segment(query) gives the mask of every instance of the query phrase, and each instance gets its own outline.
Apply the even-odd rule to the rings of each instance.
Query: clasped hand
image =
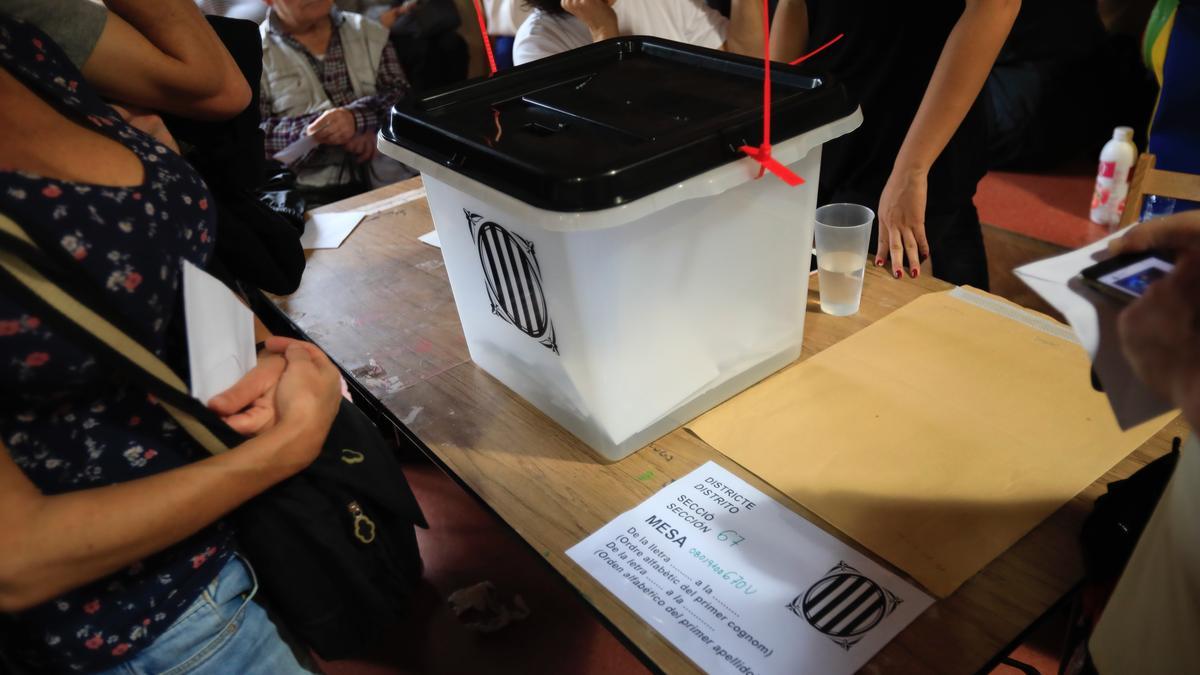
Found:
[[[337,369],[320,349],[310,343],[281,337],[273,337],[268,339],[255,367],[230,388],[209,400],[208,407],[219,415],[231,428],[245,436],[258,436],[278,425],[308,426],[316,433],[324,434],[332,423],[340,404],[341,382]]]

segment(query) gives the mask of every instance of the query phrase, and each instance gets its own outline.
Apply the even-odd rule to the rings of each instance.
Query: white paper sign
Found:
[[[932,598],[758,491],[714,462],[708,462],[611,522],[568,551],[568,555],[706,672],[737,674],[835,675],[855,672],[933,602]]]
[[[183,298],[192,395],[205,404],[214,396],[226,390],[244,376],[256,363],[253,314],[224,284],[185,259],[183,267]]]
[[[317,249],[331,249],[338,248],[363,219],[365,214],[358,212],[326,213],[312,214],[305,224],[305,230],[301,238],[302,248],[306,250]]]

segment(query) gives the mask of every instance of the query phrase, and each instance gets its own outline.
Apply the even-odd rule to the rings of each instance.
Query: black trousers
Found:
[[[985,291],[989,289],[989,278],[986,252],[982,236],[981,224],[974,203],[969,201],[963,207],[945,214],[926,214],[926,234],[930,246],[934,276],[949,283],[960,285],[968,285]]]

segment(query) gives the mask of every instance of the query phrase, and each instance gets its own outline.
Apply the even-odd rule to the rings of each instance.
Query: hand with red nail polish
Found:
[[[906,267],[915,268],[929,255],[929,248],[924,225],[928,183],[926,171],[916,169],[905,169],[898,166],[893,170],[881,195],[879,205],[879,228],[877,250],[881,258],[886,251],[891,261],[893,276],[897,279],[903,278]],[[910,271],[910,276],[915,278],[916,274]]]

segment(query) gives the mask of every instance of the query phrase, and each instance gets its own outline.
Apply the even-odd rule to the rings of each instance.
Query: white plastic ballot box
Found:
[[[762,62],[658,39],[635,37],[606,41],[397,105],[380,137],[380,151],[421,171],[470,355],[478,365],[610,460],[618,460],[798,358],[801,349],[822,144],[857,128],[862,115],[840,84],[782,66],[773,69],[773,156],[807,181],[795,188],[769,174],[759,179],[760,165],[739,149],[759,144],[762,131]]]

